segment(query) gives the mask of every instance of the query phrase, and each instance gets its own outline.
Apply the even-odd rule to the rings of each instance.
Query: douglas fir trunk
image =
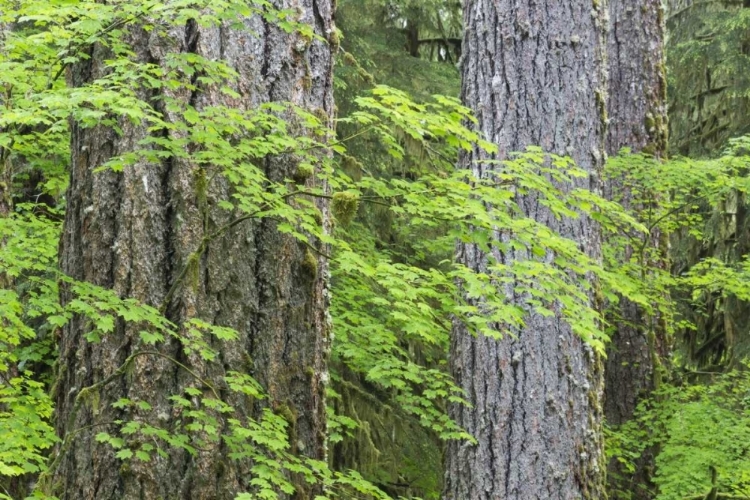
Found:
[[[667,143],[666,86],[664,51],[664,13],[660,0],[610,0],[610,29],[608,41],[609,89],[608,109],[610,122],[607,139],[607,153],[613,156],[626,146],[634,152],[645,152],[659,158],[664,156]],[[667,354],[668,344],[662,321],[658,316],[649,316],[633,302],[621,297],[605,368],[605,418],[610,425],[620,425],[632,417],[640,397],[648,395],[655,386],[659,371],[660,359]],[[626,473],[615,463],[610,464],[610,478],[615,490],[625,489],[637,498],[652,498],[649,490],[635,485],[645,485],[649,481],[646,468],[652,460],[643,457],[637,464],[635,473]],[[657,231],[653,231],[646,264],[664,268],[666,264],[666,243]],[[626,207],[634,209],[624,186],[615,178],[608,181],[603,188],[607,198],[617,197]],[[633,249],[628,247],[623,258],[632,258]]]
[[[58,431],[61,437],[81,430],[70,442],[54,475],[57,496],[65,500],[178,499],[230,499],[240,492],[250,490],[247,464],[229,460],[225,443],[208,444],[195,455],[168,449],[168,456],[123,463],[110,446],[97,443],[94,436],[118,419],[142,421],[164,429],[174,429],[180,416],[168,398],[197,383],[193,373],[221,388],[220,378],[230,371],[251,374],[261,383],[269,397],[263,401],[223,394],[238,412],[237,418],[258,417],[265,406],[288,419],[293,453],[325,461],[325,391],[328,332],[326,263],[294,238],[277,232],[275,220],[253,219],[237,224],[207,244],[197,263],[191,262],[204,237],[237,217],[216,204],[231,197],[232,189],[223,178],[205,179],[190,159],[174,158],[158,163],[141,161],[119,173],[94,170],[113,157],[132,151],[150,131],[121,119],[122,134],[107,126],[72,126],[72,169],[60,258],[63,271],[74,278],[114,290],[121,297],[131,297],[158,308],[166,299],[166,316],[178,326],[193,317],[238,330],[239,340],[211,346],[219,351],[218,361],[210,364],[184,353],[175,341],[156,346],[163,356],[138,356],[126,376],[117,377],[98,391],[96,404],[86,404],[70,418],[79,390],[106,379],[134,352],[144,347],[138,336],[139,326],[121,322],[97,344],[86,340],[87,323],[77,316],[63,330],[60,345],[60,370],[57,395]],[[313,112],[329,124],[333,112],[331,46],[295,32],[288,33],[259,15],[238,19],[241,25],[207,27],[191,20],[182,28],[171,30],[165,40],[136,25],[123,30],[137,62],[163,65],[166,51],[193,53],[224,62],[238,74],[232,98],[200,83],[196,92],[181,87],[170,96],[200,111],[219,104],[247,111],[267,102],[286,101]],[[332,4],[327,0],[285,0],[275,7],[296,13],[298,21],[311,26],[318,37],[333,37]],[[90,58],[69,69],[69,85],[78,88],[101,77],[108,49],[98,44],[90,48]],[[262,162],[267,178],[278,183],[295,175],[296,165],[291,155]],[[153,409],[116,409],[110,406],[121,398],[147,401]],[[317,488],[301,486],[293,498],[306,499],[321,493]],[[188,276],[170,297],[168,292],[186,268]],[[327,206],[319,201],[324,226],[328,224]],[[158,102],[159,95],[138,96]],[[160,110],[168,122],[171,110]]]
[[[445,500],[548,499],[605,498],[601,400],[603,383],[601,360],[560,317],[546,317],[530,312],[525,328],[514,338],[506,332],[502,340],[473,336],[463,324],[455,323],[449,361],[453,375],[473,406],[454,406],[452,416],[478,440],[477,444],[451,442],[448,447],[444,496]],[[544,0],[540,2],[500,0],[466,0],[464,7],[465,31],[463,46],[463,102],[476,113],[480,133],[498,146],[500,160],[533,144],[548,152],[571,156],[590,176],[576,181],[576,186],[597,191],[604,154],[606,119],[606,2]],[[572,240],[596,258],[600,251],[600,232],[588,218],[557,220],[531,195],[518,195],[519,205],[526,214]],[[509,264],[526,256],[518,252],[484,254],[476,245],[459,244],[458,261],[481,272],[494,260]],[[477,162],[488,158],[478,150],[461,158],[461,167],[472,169],[477,177],[497,165]],[[508,290],[509,300],[524,301]]]

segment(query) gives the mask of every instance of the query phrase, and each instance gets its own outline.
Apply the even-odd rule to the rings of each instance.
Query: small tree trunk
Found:
[[[269,394],[264,402],[224,394],[237,411],[236,418],[259,418],[264,407],[270,407],[288,419],[292,453],[321,460],[326,458],[325,390],[329,333],[327,310],[327,263],[298,241],[277,231],[274,220],[251,220],[238,224],[210,243],[170,300],[168,293],[206,236],[237,216],[216,206],[232,195],[232,188],[222,177],[207,182],[200,168],[186,159],[175,158],[159,163],[140,162],[121,173],[93,171],[111,158],[132,151],[149,133],[144,127],[121,120],[122,135],[105,126],[89,128],[72,125],[72,169],[60,258],[63,271],[72,277],[114,290],[121,297],[131,297],[156,307],[167,299],[166,316],[177,325],[194,317],[239,331],[238,341],[211,344],[219,353],[217,362],[208,364],[193,355],[185,355],[174,341],[157,347],[162,354],[176,359],[221,389],[220,378],[230,370],[253,375]],[[99,431],[109,431],[114,420],[140,420],[165,429],[174,429],[180,416],[168,398],[197,383],[194,377],[165,357],[143,356],[136,359],[127,377],[120,377],[97,391],[97,404],[86,404],[73,416],[75,398],[79,391],[112,375],[130,354],[143,348],[136,324],[120,322],[99,344],[86,341],[88,324],[77,316],[64,329],[60,345],[57,409],[58,433],[62,438],[80,430],[65,451],[54,477],[59,498],[66,500],[175,499],[231,499],[240,492],[250,490],[247,464],[229,460],[225,443],[210,444],[193,456],[181,450],[168,449],[167,458],[155,457],[149,462],[120,462],[111,447],[94,442]],[[233,88],[241,97],[234,100],[211,88],[179,89],[171,96],[200,110],[217,104],[250,110],[267,101],[289,101],[329,120],[332,115],[332,56],[329,44],[288,33],[258,16],[239,20],[245,28],[199,26],[195,21],[171,31],[169,41],[154,37],[137,25],[126,31],[137,61],[164,64],[164,51],[192,52],[225,63],[240,74]],[[328,0],[285,0],[275,7],[298,12],[300,21],[313,27],[316,35],[328,38],[333,29],[332,6]],[[105,47],[94,45],[89,60],[74,66],[68,76],[71,86],[83,86],[102,76],[103,62],[109,55]],[[295,175],[296,163],[289,157],[264,161],[265,176],[277,183]],[[112,409],[111,404],[122,398],[147,401],[152,407],[150,411]],[[293,498],[312,499],[321,489],[301,486]],[[324,226],[328,225],[327,205],[320,203]]]
[[[609,94],[608,107],[610,122],[607,139],[607,153],[615,156],[623,147],[629,147],[634,152],[646,152],[660,158],[665,155],[667,143],[666,83],[664,52],[664,16],[661,0],[610,0],[610,29],[608,42]],[[641,397],[649,394],[658,384],[660,360],[668,354],[668,342],[663,317],[650,316],[633,302],[622,297],[617,307],[617,316],[605,368],[605,416],[609,425],[617,426],[631,418]],[[637,498],[653,498],[648,488],[653,459],[650,449],[638,462],[635,473],[626,473],[615,460],[609,465],[611,490],[615,494],[624,489]],[[667,243],[657,229],[650,234],[649,250],[642,265],[667,267]],[[610,179],[604,186],[605,197],[618,198],[626,208],[639,209],[631,201],[628,191],[618,179]],[[633,257],[633,249],[628,246],[624,259]],[[654,261],[653,248],[659,257]]]
[[[12,173],[11,152],[10,148],[0,147],[0,217],[5,217],[12,212]],[[0,113],[4,110],[10,107],[11,96],[9,95],[10,89],[4,88],[0,90]],[[0,21],[0,50],[4,49],[8,34],[12,28],[9,24]],[[0,275],[0,285],[2,285],[2,275]]]
[[[602,448],[602,361],[559,316],[547,318],[530,311],[524,329],[499,340],[472,335],[464,324],[455,322],[449,360],[452,373],[473,406],[453,406],[452,417],[478,440],[477,444],[450,442],[447,453],[444,498],[450,500],[605,498],[604,485],[605,466]],[[534,144],[548,152],[570,156],[591,175],[576,181],[576,186],[597,191],[604,154],[606,75],[605,53],[606,3],[581,0],[557,1],[467,0],[464,5],[465,31],[463,45],[463,101],[477,114],[479,133],[499,146],[499,159]],[[531,195],[518,195],[516,199],[526,215],[548,225],[556,232],[575,241],[595,258],[600,253],[600,232],[589,218],[559,221]],[[489,262],[498,260],[505,264],[528,257],[519,251],[485,253],[475,244],[459,244],[458,261],[477,271],[486,271]],[[461,158],[460,167],[473,170],[477,177],[497,165],[477,162],[488,157],[477,149]],[[509,300],[525,303],[508,289]]]

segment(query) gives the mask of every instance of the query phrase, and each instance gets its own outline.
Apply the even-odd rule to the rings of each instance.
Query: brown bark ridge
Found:
[[[12,211],[12,173],[11,152],[10,148],[0,147],[0,217],[7,217]],[[12,28],[10,24],[0,21],[0,47],[4,48],[7,37]],[[8,94],[9,90],[4,89],[0,98],[0,109],[10,107],[10,97]]]
[[[613,156],[626,146],[633,151],[651,154],[658,158],[665,156],[667,145],[666,81],[664,50],[664,11],[660,0],[610,0],[610,28],[608,40],[609,83],[607,153]],[[650,316],[633,302],[620,298],[605,367],[605,417],[609,425],[618,426],[631,418],[641,397],[649,394],[656,387],[661,358],[667,355],[666,329],[658,317]],[[635,473],[626,473],[614,459],[609,466],[611,493],[616,496],[624,487],[633,498],[652,498],[647,488],[653,459],[649,451],[637,464]],[[667,265],[667,243],[656,230],[650,235],[649,248],[644,265],[655,265],[665,269]],[[616,195],[625,208],[636,209],[618,178],[605,181],[604,194],[611,199]],[[633,248],[627,248],[623,257],[629,260],[633,255]]]
[[[326,457],[325,391],[330,324],[327,311],[327,263],[298,241],[277,231],[273,219],[243,221],[209,243],[190,279],[178,287],[165,312],[176,325],[195,317],[239,331],[238,341],[211,344],[219,352],[218,361],[209,364],[183,352],[174,342],[156,346],[162,354],[175,358],[218,388],[236,411],[234,418],[259,417],[264,405],[289,419],[292,452],[324,461]],[[72,123],[72,164],[60,258],[63,271],[74,278],[114,290],[120,297],[131,297],[158,307],[204,237],[238,216],[217,207],[217,202],[230,197],[232,189],[220,176],[208,184],[199,179],[199,169],[187,159],[173,159],[159,163],[140,162],[119,173],[94,170],[114,156],[130,152],[149,131],[122,120],[122,135],[103,125],[87,129]],[[63,500],[168,499],[229,499],[249,488],[248,464],[229,460],[225,443],[207,445],[194,456],[168,448],[168,458],[153,456],[150,462],[119,461],[111,447],[94,442],[96,432],[116,430],[108,425],[115,420],[138,420],[172,430],[180,417],[168,398],[196,382],[193,376],[162,356],[139,356],[125,377],[118,377],[98,391],[96,404],[84,404],[69,423],[78,391],[112,375],[130,354],[143,348],[138,325],[120,323],[99,344],[86,341],[87,323],[77,316],[65,327],[60,341],[59,382],[56,402],[58,433],[62,437],[81,429],[63,455],[54,476],[55,493]],[[136,26],[126,30],[137,60],[163,65],[165,50],[189,52],[224,62],[240,75],[233,88],[241,97],[232,99],[212,88],[180,89],[173,96],[200,109],[217,104],[248,110],[270,101],[290,102],[324,117],[330,127],[333,114],[331,45],[282,30],[258,15],[238,20],[245,29],[230,26],[204,27],[193,21],[171,31],[167,41]],[[298,13],[298,21],[312,26],[316,34],[329,40],[334,29],[332,5],[329,0],[282,0],[274,6]],[[268,398],[262,402],[230,394],[220,380],[229,370],[252,374],[266,390]],[[82,86],[101,77],[107,49],[98,44],[91,48],[90,59],[73,67],[67,75],[71,86]],[[292,178],[296,168],[293,158],[267,159],[262,166],[272,182]],[[110,405],[122,397],[147,401],[153,410],[116,410]],[[310,499],[321,490],[301,484],[293,498]],[[324,226],[328,226],[328,206],[320,200]]]
[[[450,355],[451,372],[473,406],[453,406],[451,416],[477,439],[477,443],[451,442],[447,449],[444,500],[607,498],[604,489],[605,466],[602,448],[602,363],[600,357],[576,335],[560,316],[546,318],[530,312],[524,328],[499,340],[473,336],[462,323],[454,323]],[[606,123],[606,2],[582,0],[556,1],[467,0],[464,5],[465,30],[462,59],[463,101],[477,115],[479,132],[499,147],[499,159],[534,144],[551,153],[569,155],[591,175],[576,181],[576,186],[598,191],[603,160]],[[596,258],[600,253],[600,230],[587,218],[557,220],[531,195],[518,195],[517,200],[524,213],[574,241]],[[520,251],[483,253],[475,244],[458,244],[457,261],[481,272],[494,260],[507,263],[528,257]],[[488,157],[477,149],[461,158],[460,165],[481,176],[498,165],[477,162]],[[507,289],[508,299],[523,304],[524,298]]]

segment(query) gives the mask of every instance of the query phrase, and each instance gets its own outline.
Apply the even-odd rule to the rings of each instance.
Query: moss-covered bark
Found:
[[[150,131],[122,120],[122,135],[107,125],[87,128],[72,124],[72,169],[60,258],[63,271],[74,278],[114,290],[120,297],[131,297],[158,308],[163,303],[168,318],[178,325],[193,317],[238,330],[238,340],[211,346],[219,351],[219,361],[208,364],[195,355],[184,355],[175,341],[159,347],[160,354],[176,359],[219,389],[221,377],[231,370],[253,375],[264,386],[269,398],[262,402],[222,393],[237,410],[237,418],[258,417],[264,405],[285,416],[291,415],[292,452],[322,460],[326,459],[325,412],[326,355],[329,341],[326,262],[319,258],[314,272],[309,269],[309,250],[295,239],[277,231],[274,220],[248,220],[229,229],[198,252],[205,237],[237,216],[216,206],[231,195],[232,187],[220,176],[201,183],[202,168],[185,159],[175,158],[159,163],[139,162],[120,173],[94,171],[110,158],[134,150]],[[163,356],[139,356],[126,374],[97,390],[96,404],[86,404],[72,417],[75,398],[81,389],[110,377],[129,355],[142,348],[138,325],[121,323],[98,344],[84,339],[89,327],[82,318],[75,318],[64,328],[60,342],[59,389],[56,396],[58,431],[61,437],[78,431],[55,471],[56,494],[63,499],[229,499],[249,487],[248,463],[229,461],[224,443],[209,443],[194,456],[178,449],[148,462],[121,463],[110,447],[96,443],[94,436],[119,419],[137,419],[168,430],[175,427],[180,416],[168,398],[196,382],[193,376]],[[218,104],[247,110],[269,101],[288,101],[329,118],[333,113],[331,48],[325,42],[305,40],[299,33],[288,33],[258,16],[239,20],[244,27],[203,27],[192,21],[182,28],[172,30],[166,39],[155,38],[136,25],[125,32],[137,61],[163,64],[166,51],[194,52],[211,60],[221,60],[240,74],[234,88],[239,97],[231,98],[210,87],[176,89],[171,96],[200,110]],[[326,0],[284,0],[275,7],[293,10],[324,39],[332,32],[332,4]],[[105,47],[97,44],[90,49],[90,59],[73,67],[68,76],[70,86],[84,86],[102,76],[102,60],[110,55]],[[295,175],[296,163],[288,158],[266,160],[263,167],[268,178],[276,182]],[[121,398],[145,400],[153,406],[150,411],[113,409],[111,404]],[[294,498],[313,498],[319,488],[300,489]],[[185,268],[188,276],[169,296],[169,291]],[[320,203],[324,224],[328,224],[327,205]],[[170,110],[162,110],[169,122]]]

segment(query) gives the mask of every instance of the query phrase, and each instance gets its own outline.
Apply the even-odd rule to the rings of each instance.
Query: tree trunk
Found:
[[[610,155],[617,154],[623,147],[628,147],[635,152],[644,150],[661,157],[666,151],[667,131],[666,104],[666,71],[664,55],[664,12],[660,0],[640,0],[636,3],[626,0],[610,0],[610,26],[608,42],[609,85],[608,110],[610,119],[607,136],[607,150]]]
[[[478,440],[477,444],[451,442],[447,448],[445,500],[605,498],[601,400],[603,383],[602,361],[559,316],[546,318],[530,311],[524,329],[500,340],[473,336],[462,323],[454,323],[450,360],[451,371],[473,406],[454,406],[451,415]],[[463,46],[463,101],[476,113],[481,134],[499,146],[499,160],[530,145],[540,145],[545,151],[570,156],[591,175],[576,181],[576,186],[597,191],[604,154],[606,77],[606,3],[581,0],[556,1],[467,0],[464,7],[465,31]],[[590,218],[556,220],[532,195],[518,195],[517,200],[524,213],[574,241],[596,258],[600,252],[600,232]],[[483,253],[475,244],[458,245],[458,262],[484,272],[494,259],[506,264],[528,257],[519,251]],[[470,169],[478,176],[497,165],[476,162],[489,158],[477,149],[461,159],[460,167]],[[523,302],[508,289],[509,300]]]
[[[232,418],[259,418],[264,406],[288,417],[292,453],[321,460],[326,458],[325,390],[329,333],[327,310],[327,264],[298,241],[277,231],[274,220],[245,220],[208,244],[188,280],[168,295],[205,237],[237,216],[216,206],[231,196],[232,189],[226,179],[202,180],[200,168],[188,159],[175,158],[159,163],[139,162],[120,173],[93,171],[112,157],[130,152],[150,132],[121,119],[122,135],[106,125],[87,128],[72,124],[72,169],[60,258],[63,271],[74,278],[114,290],[121,297],[131,297],[157,308],[167,298],[166,316],[178,326],[193,317],[238,330],[238,341],[211,344],[219,353],[218,362],[207,364],[171,341],[157,347],[162,354],[176,359],[219,388],[221,377],[230,371],[252,374],[269,395],[263,402],[224,393],[236,411]],[[95,443],[95,435],[116,420],[140,420],[168,430],[178,426],[179,413],[168,398],[197,383],[191,374],[163,356],[136,357],[128,376],[117,378],[97,391],[97,404],[85,405],[70,419],[79,390],[110,377],[129,355],[145,347],[138,337],[139,325],[121,322],[97,344],[85,340],[90,329],[84,319],[76,316],[63,330],[60,347],[57,411],[58,433],[62,438],[81,428],[63,455],[54,477],[57,495],[63,500],[154,499],[231,499],[240,492],[250,490],[247,463],[229,460],[225,443],[209,443],[193,457],[182,450],[168,449],[168,457],[153,456],[150,462],[120,461],[110,446]],[[165,50],[199,54],[210,60],[221,60],[240,75],[233,89],[242,97],[230,98],[209,87],[176,90],[171,96],[200,110],[217,104],[248,110],[268,101],[287,101],[316,113],[332,125],[332,55],[330,45],[287,32],[258,16],[238,20],[244,27],[204,27],[190,20],[184,28],[170,30],[169,41],[154,37],[137,25],[125,31],[136,61],[163,65]],[[332,3],[327,0],[284,0],[275,7],[299,13],[299,21],[310,25],[317,35],[327,39],[333,31]],[[90,59],[73,67],[68,74],[70,86],[83,86],[101,77],[108,49],[98,44],[91,48]],[[266,159],[262,164],[268,179],[277,182],[293,177],[297,166],[292,158]],[[110,406],[121,398],[147,401],[153,409],[115,409]],[[301,486],[293,498],[313,498],[320,489]],[[328,206],[319,201],[324,227],[328,226]],[[167,121],[171,111],[161,110]],[[139,96],[155,100],[160,96]]]
[[[12,175],[11,148],[0,147],[0,217],[7,217],[12,211]],[[0,21],[0,47],[4,48],[7,36],[12,28],[10,24]],[[7,94],[11,91],[7,88],[0,91],[0,109],[8,109],[11,105],[11,97]],[[3,282],[0,274],[0,286]]]
[[[610,30],[608,40],[609,86],[608,112],[610,120],[607,139],[607,154],[614,155],[627,146],[634,152],[646,152],[658,158],[665,156],[667,143],[666,82],[664,52],[664,14],[660,0],[610,0]],[[605,368],[605,416],[609,425],[618,426],[631,418],[641,397],[649,394],[657,384],[659,360],[667,351],[666,331],[658,316],[650,316],[631,301],[621,297]],[[635,473],[626,473],[614,459],[609,465],[611,490],[615,495],[624,488],[635,498],[653,498],[647,488],[653,460],[650,449],[638,463]],[[643,265],[654,265],[666,269],[667,244],[656,229],[650,236],[650,245],[662,257],[653,262],[654,255],[648,254]],[[633,206],[627,191],[618,179],[610,179],[604,186],[605,196],[611,199],[617,197],[626,208],[637,209]],[[624,259],[631,259],[634,249],[627,247]]]

